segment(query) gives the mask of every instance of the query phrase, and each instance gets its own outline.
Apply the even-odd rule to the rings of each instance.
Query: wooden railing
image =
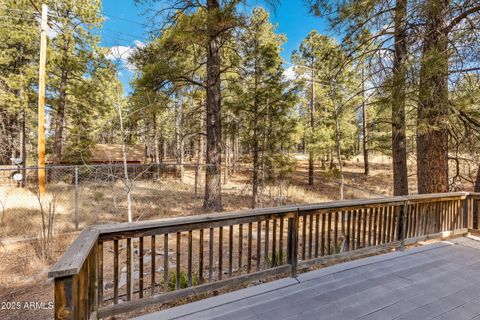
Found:
[[[144,308],[153,304],[165,303],[193,296],[199,297],[215,290],[231,289],[252,281],[287,274],[295,276],[299,270],[331,260],[341,259],[414,243],[421,240],[467,234],[473,227],[474,213],[478,216],[480,194],[461,192],[375,199],[339,201],[318,204],[290,206],[141,222],[92,226],[85,229],[49,272],[49,277],[55,279],[55,319],[77,319],[100,318]]]

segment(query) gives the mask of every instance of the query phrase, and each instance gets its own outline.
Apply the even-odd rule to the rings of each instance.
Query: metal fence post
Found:
[[[78,230],[79,226],[79,197],[78,178],[78,165],[76,165],[75,168],[75,218],[74,216],[75,222],[75,229]]]

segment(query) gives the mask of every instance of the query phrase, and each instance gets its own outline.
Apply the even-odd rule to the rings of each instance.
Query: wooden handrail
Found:
[[[479,193],[456,192],[449,193],[337,201],[303,205],[292,205],[235,212],[221,213],[128,223],[96,225],[86,228],[51,269],[48,276],[55,279],[55,319],[87,319],[91,317],[102,317],[138,309],[153,303],[162,303],[243,283],[275,273],[287,272],[296,277],[297,268],[304,268],[331,259],[403,245],[426,237],[462,234],[472,228],[473,216],[473,202],[480,200]],[[144,239],[150,239],[150,269],[154,270],[157,251],[155,244],[159,238],[163,241],[164,278],[162,284],[164,291],[169,281],[169,242],[176,242],[175,291],[157,293],[158,284],[155,272],[150,272],[150,288],[144,287],[144,258],[145,252]],[[135,256],[127,244],[127,264],[138,255],[140,273],[138,288],[128,286],[123,303],[119,303],[119,241],[127,240],[129,245],[137,237],[140,244]],[[104,246],[110,246],[114,261],[113,288],[112,298],[104,299]],[[193,282],[192,260],[193,248],[192,231],[199,234],[199,264],[198,283]],[[203,230],[209,231],[208,282],[203,273],[204,235]],[[182,242],[181,234],[188,235],[188,265],[183,265],[180,254]],[[181,271],[188,268],[188,286],[180,289]],[[136,280],[127,266],[127,284]],[[222,279],[223,268],[228,262],[227,279]],[[228,238],[223,238],[222,229],[228,230]],[[147,288],[152,293],[147,297],[142,297]],[[214,250],[218,255],[218,261],[212,257]],[[212,270],[216,270],[216,278],[212,278]],[[132,298],[135,293],[139,293],[139,299]],[[223,261],[223,250],[228,251]],[[171,240],[168,234],[177,236]]]

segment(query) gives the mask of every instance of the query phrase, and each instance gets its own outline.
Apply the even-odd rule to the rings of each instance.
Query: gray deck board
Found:
[[[429,245],[409,250],[366,258],[321,269],[300,275],[296,278],[285,279],[206,299],[201,301],[139,317],[138,320],[169,319],[202,319],[235,320],[270,319],[281,320],[312,319],[360,319],[364,320],[387,319],[480,319],[480,250],[464,241],[454,243],[444,243]]]

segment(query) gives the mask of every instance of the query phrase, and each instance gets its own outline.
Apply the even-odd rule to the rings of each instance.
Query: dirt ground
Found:
[[[68,210],[69,194],[65,199],[66,204],[58,209],[56,235],[48,259],[43,258],[42,246],[34,238],[40,234],[41,217],[27,210],[21,210],[17,212],[9,211],[3,213],[0,237],[0,309],[0,319],[48,319],[53,317],[51,306],[53,299],[53,282],[47,279],[48,270],[74,239],[76,234],[71,215]],[[193,178],[192,172],[187,172],[184,181],[170,180],[161,181],[153,188],[139,184],[134,189],[135,218],[142,220],[157,219],[175,216],[183,216],[202,213],[200,208],[203,194],[199,191],[196,198],[192,190]],[[261,206],[270,206],[295,203],[313,203],[339,199],[338,175],[333,170],[322,170],[319,165],[315,173],[315,185],[311,187],[307,186],[308,176],[308,163],[305,158],[299,157],[296,169],[288,187],[279,192],[278,185],[262,189]],[[358,156],[345,163],[345,195],[346,199],[388,196],[392,194],[392,175],[389,157],[378,156],[371,159],[370,176],[363,175],[363,164]],[[83,192],[85,197],[81,208],[83,213],[80,228],[96,223],[107,223],[125,221],[125,204],[120,198],[113,199],[116,206],[112,206],[112,198],[118,191],[91,187],[84,187]],[[231,176],[223,186],[222,197],[226,211],[242,210],[250,207],[250,191],[248,175],[240,172]],[[409,181],[411,192],[415,192],[414,176],[410,176]],[[28,302],[41,302],[42,304],[32,305]]]

